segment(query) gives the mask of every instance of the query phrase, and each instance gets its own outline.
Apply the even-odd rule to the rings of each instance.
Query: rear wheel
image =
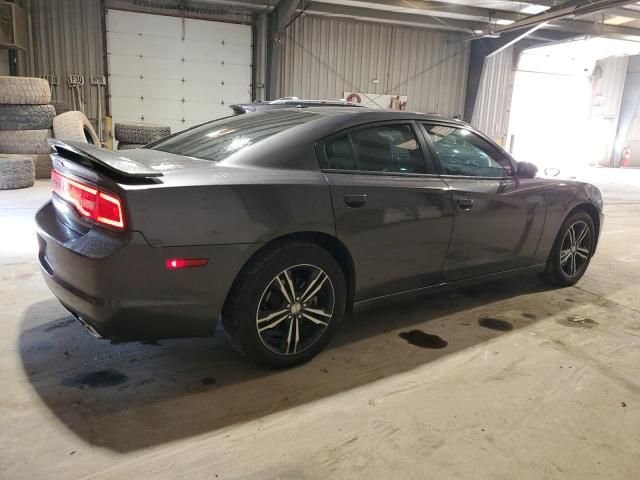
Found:
[[[593,253],[595,242],[595,229],[591,217],[583,211],[578,211],[565,220],[557,236],[554,246],[547,262],[547,268],[541,277],[547,282],[557,286],[567,286],[574,285],[585,273]]]
[[[237,280],[223,309],[223,324],[227,337],[234,348],[258,363],[274,368],[284,368],[302,363],[310,359],[322,350],[341,321],[344,313],[346,296],[344,276],[340,267],[330,253],[313,243],[297,242],[284,242],[261,254],[248,265]]]

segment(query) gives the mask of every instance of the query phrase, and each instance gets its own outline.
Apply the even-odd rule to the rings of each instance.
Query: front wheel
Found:
[[[585,273],[594,251],[596,237],[594,225],[590,216],[586,212],[580,211],[570,216],[563,224],[559,232],[548,260],[546,269],[542,276],[545,281],[557,286],[570,286],[575,284]]]
[[[283,242],[262,253],[247,266],[236,281],[223,310],[223,326],[228,339],[234,348],[258,363],[274,368],[284,368],[305,362],[321,351],[327,343],[343,317],[346,297],[344,274],[331,254],[315,244],[303,242]]]

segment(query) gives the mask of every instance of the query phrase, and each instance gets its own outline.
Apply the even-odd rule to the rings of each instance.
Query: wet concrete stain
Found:
[[[599,323],[589,318],[585,318],[578,315],[572,315],[559,320],[557,322],[562,325],[577,328],[583,328],[588,329],[597,325]]]
[[[501,331],[509,331],[513,330],[513,326],[510,322],[503,320],[491,317],[483,317],[478,320],[479,325],[492,330]]]
[[[82,373],[81,374],[63,379],[61,383],[64,386],[72,388],[88,388],[92,389],[97,388],[106,388],[121,385],[127,382],[128,377],[121,372],[111,369],[97,371]]]
[[[447,341],[436,335],[429,334],[420,330],[411,330],[411,331],[399,333],[399,337],[407,341],[409,344],[423,348],[434,349],[441,349],[447,347],[448,343]]]
[[[47,332],[57,329],[66,327],[76,322],[77,321],[73,318],[68,318],[68,319],[54,323],[54,324],[50,325],[43,330]]]
[[[160,343],[156,340],[144,340],[140,342],[143,345],[149,345],[156,346],[160,346]]]
[[[523,312],[522,315],[522,317],[529,319],[536,319],[537,317],[538,316],[534,314],[529,312]]]

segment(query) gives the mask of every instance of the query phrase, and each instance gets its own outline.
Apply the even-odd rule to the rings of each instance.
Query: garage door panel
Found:
[[[191,81],[208,81],[208,82],[221,84],[222,80],[226,83],[242,82],[247,78],[237,78],[238,76],[243,75],[247,70],[235,71],[232,69],[222,67],[218,65],[210,65],[200,62],[195,63],[185,64],[182,69],[185,79]],[[237,74],[234,77],[233,73]]]
[[[216,118],[230,115],[229,104],[250,101],[252,48],[252,34],[250,26],[189,19],[184,20],[184,41],[182,25],[183,18],[109,10],[107,17],[107,33],[111,111],[114,121],[138,121],[167,124],[175,131]]]
[[[181,22],[177,21],[175,17],[159,15],[154,15],[114,10],[108,10],[107,19],[107,27],[109,32],[126,33],[161,36],[168,38],[181,38],[182,34],[182,27]]]
[[[188,25],[186,35],[190,40],[203,41],[213,43],[220,43],[223,41],[227,44],[238,44],[251,45],[251,26],[242,25],[228,24],[217,22],[216,27],[211,29],[209,22],[204,20],[195,20]]]
[[[140,50],[139,45],[139,36],[132,34],[108,32],[108,53],[126,55],[133,55]]]
[[[136,56],[108,53],[108,59],[110,67],[109,73],[114,75],[139,76],[142,72],[142,63],[140,58]]]
[[[182,104],[179,100],[161,99],[154,98],[153,100],[145,99],[143,102],[142,112],[145,118],[156,118],[179,119],[181,116]]]
[[[213,44],[202,42],[192,42],[184,41],[183,57],[188,61],[207,62],[215,64],[230,63],[235,63],[247,65],[251,64],[251,46],[242,46]]]
[[[172,79],[154,78],[145,78],[142,82],[143,86],[142,89],[146,98],[153,99],[167,99],[179,101],[184,97],[180,94],[181,86],[181,82]]]
[[[146,57],[140,60],[140,73],[143,74],[144,78],[162,78],[176,81],[180,81],[183,76],[181,73],[182,63],[179,59],[171,59]]]
[[[138,98],[142,96],[143,94],[142,86],[136,77],[124,76],[120,75],[110,74],[109,79],[109,93],[111,97]]]
[[[221,104],[223,101],[225,104],[247,102],[250,95],[247,86],[230,86],[226,85],[222,87],[218,85],[202,82],[198,85],[193,85],[189,88],[185,88],[184,93],[184,98],[190,102],[204,102]]]
[[[143,101],[139,98],[133,97],[121,97],[111,96],[111,104],[113,111],[117,111],[122,113],[123,117],[132,118],[137,118],[137,121],[139,121],[142,114],[143,105]]]

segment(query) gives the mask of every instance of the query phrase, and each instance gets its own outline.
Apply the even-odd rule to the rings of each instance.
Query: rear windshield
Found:
[[[229,117],[204,124],[177,134],[155,144],[151,148],[156,150],[218,162],[247,147],[285,130],[319,118],[319,114],[306,111],[289,110],[285,111],[272,111],[268,113],[260,113]]]

